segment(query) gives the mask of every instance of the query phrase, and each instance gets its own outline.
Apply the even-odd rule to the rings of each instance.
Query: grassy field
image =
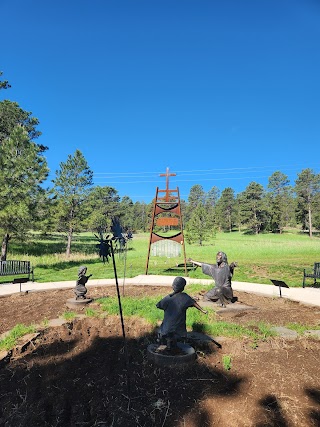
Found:
[[[186,244],[186,257],[205,262],[214,263],[216,253],[220,250],[227,254],[229,262],[238,261],[234,276],[235,281],[270,284],[270,278],[283,280],[290,286],[302,286],[303,268],[312,268],[313,264],[320,261],[320,238],[317,236],[311,239],[305,234],[288,231],[281,235],[268,234],[254,235],[249,235],[236,232],[230,233],[218,233],[215,239],[202,245],[195,244],[191,245]],[[99,259],[96,238],[90,233],[83,233],[75,237],[72,247],[72,255],[67,259],[64,254],[66,243],[61,235],[55,234],[44,237],[35,236],[26,243],[22,244],[11,242],[7,259],[30,260],[34,269],[35,281],[40,282],[76,280],[79,266],[84,265],[88,266],[88,273],[93,275],[92,279],[113,278],[114,274],[112,260],[105,264]],[[145,275],[149,241],[149,233],[134,235],[128,246],[127,251],[121,253],[115,252],[115,258],[118,277],[134,277],[141,274]],[[165,275],[185,275],[184,268],[176,265],[183,265],[183,250],[181,256],[169,258],[150,255],[148,274]],[[201,268],[189,270],[188,275],[192,278],[209,278],[201,273]],[[12,277],[0,277],[0,283],[11,281]]]

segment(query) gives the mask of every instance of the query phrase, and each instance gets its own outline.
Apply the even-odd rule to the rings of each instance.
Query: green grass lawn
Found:
[[[187,330],[192,330],[215,336],[240,337],[245,336],[254,340],[262,340],[275,335],[271,330],[270,326],[262,323],[258,324],[255,331],[249,328],[229,322],[219,320],[219,322],[216,321],[216,315],[214,310],[208,308],[208,314],[206,315],[194,308],[187,309],[186,324]],[[121,297],[122,311],[124,316],[137,316],[145,319],[151,324],[156,327],[163,319],[163,311],[157,308],[156,304],[163,296],[151,297],[137,298]],[[117,315],[119,311],[118,301],[116,297],[109,297],[97,300],[102,310],[110,315]]]
[[[234,281],[271,284],[270,278],[283,280],[291,287],[298,287],[302,286],[303,268],[313,268],[314,262],[320,262],[320,238],[315,236],[312,240],[305,234],[294,232],[287,232],[280,235],[269,234],[251,235],[235,232],[230,233],[217,233],[216,238],[202,245],[195,244],[191,245],[186,244],[186,257],[205,262],[215,262],[215,254],[220,250],[228,254],[228,262],[237,261],[239,266],[235,269]],[[113,278],[114,274],[112,260],[105,264],[101,263],[96,246],[97,242],[92,233],[83,233],[75,236],[72,246],[72,255],[67,259],[64,253],[66,244],[62,236],[56,233],[45,238],[35,235],[27,243],[21,244],[11,241],[7,259],[30,260],[34,269],[35,281],[42,282],[72,280],[76,281],[79,266],[84,265],[88,266],[88,273],[93,275],[92,279]],[[133,239],[129,242],[127,251],[120,253],[115,253],[115,259],[118,277],[134,277],[141,274],[145,275],[149,241],[149,233],[134,234]],[[148,274],[163,275],[185,275],[184,267],[176,267],[184,262],[182,249],[181,256],[171,258],[150,256],[148,270]],[[189,271],[188,275],[192,278],[210,278],[203,275],[200,268]],[[0,277],[0,283],[9,282],[13,277]]]

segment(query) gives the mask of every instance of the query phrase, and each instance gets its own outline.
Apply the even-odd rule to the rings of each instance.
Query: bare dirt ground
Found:
[[[0,364],[0,427],[38,426],[59,427],[77,426],[124,427],[154,426],[165,427],[289,427],[320,426],[320,340],[313,337],[300,337],[295,339],[273,338],[253,346],[249,338],[237,339],[213,337],[217,343],[192,343],[197,351],[197,361],[186,367],[164,368],[155,365],[147,359],[147,345],[155,342],[155,330],[141,318],[125,319],[128,366],[126,362],[120,319],[117,315],[103,318],[89,318],[81,317],[58,326],[39,327],[39,334],[26,346],[16,346]],[[218,321],[225,320],[243,325],[264,321],[279,327],[295,321],[312,327],[320,324],[320,308],[306,306],[281,298],[270,298],[245,293],[235,292],[240,302],[258,309],[218,317]],[[73,297],[72,290],[58,290],[1,297],[0,335],[18,323],[43,325],[43,319],[56,319],[66,310],[66,300]],[[170,288],[126,286],[125,296],[160,295],[165,296]],[[89,287],[88,296],[95,299],[102,296],[115,295],[116,291],[113,287]],[[231,369],[226,371],[221,360],[227,355],[231,355]]]

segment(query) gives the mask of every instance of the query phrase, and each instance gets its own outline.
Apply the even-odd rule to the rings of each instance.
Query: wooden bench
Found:
[[[313,270],[309,269],[310,270],[304,269],[303,274],[303,289],[305,286],[305,282],[306,278],[312,278],[314,281],[313,285],[316,285],[317,281],[317,279],[320,279],[320,262],[318,263],[314,263],[314,265]]]
[[[0,261],[0,276],[24,275],[28,275],[28,280],[30,280],[30,276],[32,277],[32,281],[34,281],[34,275],[33,270],[31,267],[30,261],[5,260],[7,261]]]

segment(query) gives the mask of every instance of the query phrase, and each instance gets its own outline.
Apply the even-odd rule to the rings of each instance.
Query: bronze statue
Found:
[[[76,296],[76,300],[82,299],[86,299],[87,288],[85,286],[92,274],[88,276],[85,275],[87,271],[87,267],[82,265],[79,269],[78,274],[78,278],[74,292]]]
[[[166,344],[169,351],[177,345],[177,341],[185,339],[187,335],[186,324],[186,312],[189,307],[195,307],[203,313],[207,314],[207,311],[203,310],[195,300],[183,291],[187,281],[182,277],[176,277],[172,283],[173,292],[165,297],[156,304],[156,307],[164,311],[164,318],[160,328],[159,339],[161,344]]]
[[[229,265],[227,260],[227,256],[224,252],[220,251],[216,254],[216,264],[211,264],[200,262],[195,261],[191,259],[188,260],[195,265],[202,267],[202,272],[207,275],[211,276],[215,282],[215,286],[210,290],[204,294],[203,299],[209,301],[220,302],[221,306],[224,307],[231,302],[235,302],[238,298],[234,298],[231,284],[231,280],[233,276],[234,269],[237,265],[237,263],[233,262]]]

